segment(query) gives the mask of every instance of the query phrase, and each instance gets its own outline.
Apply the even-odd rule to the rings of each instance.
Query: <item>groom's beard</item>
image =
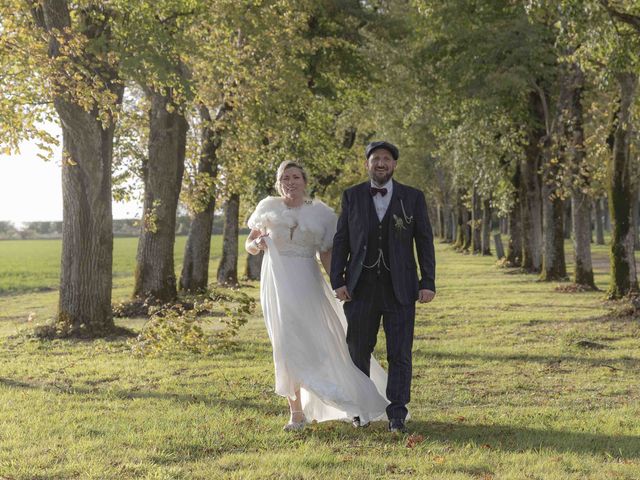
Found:
[[[393,171],[379,172],[369,172],[369,176],[373,183],[380,187],[384,185],[391,179],[393,175]]]

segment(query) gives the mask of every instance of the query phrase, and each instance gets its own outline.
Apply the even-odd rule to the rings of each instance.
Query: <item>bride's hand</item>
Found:
[[[264,250],[263,251],[267,249],[267,244],[264,238],[269,236],[269,234],[267,233],[261,235],[255,239],[253,241],[254,245],[260,250]]]

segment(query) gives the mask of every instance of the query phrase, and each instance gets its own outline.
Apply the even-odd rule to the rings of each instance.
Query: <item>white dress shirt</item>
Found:
[[[380,187],[376,186],[371,180],[371,187],[378,188],[386,188],[387,192],[385,196],[383,196],[379,193],[377,193],[372,197],[375,206],[376,212],[380,222],[381,222],[384,217],[389,206],[391,200],[393,187],[393,182],[391,178],[387,183]]]

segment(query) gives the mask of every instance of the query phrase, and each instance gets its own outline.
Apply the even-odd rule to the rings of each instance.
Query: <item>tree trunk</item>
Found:
[[[609,210],[612,222],[611,245],[611,272],[610,285],[608,293],[611,298],[619,298],[638,289],[634,251],[634,235],[631,218],[632,212],[632,199],[631,162],[630,147],[632,130],[631,107],[634,101],[637,84],[637,75],[630,73],[622,73],[617,76],[620,87],[620,99],[616,115],[612,143],[612,153],[608,166],[608,188]]]
[[[563,220],[564,230],[563,235],[564,239],[571,239],[572,223],[572,202],[570,198],[566,198],[563,203],[563,209],[564,213]]]
[[[471,213],[463,204],[462,209],[463,226],[462,224],[463,241],[462,250],[467,252],[471,248],[472,240]]]
[[[508,265],[515,267],[522,266],[523,253],[522,230],[523,232],[522,219],[522,213],[521,196],[522,192],[521,177],[521,168],[519,164],[516,167],[514,174],[511,178],[511,182],[513,187],[513,206],[508,218],[509,224],[508,228],[510,236],[507,248],[507,261]]]
[[[611,223],[610,210],[609,201],[606,197],[602,199],[603,203],[603,208],[604,228],[605,232],[611,232],[612,227]]]
[[[427,206],[428,210],[428,215],[429,219],[435,220],[431,223],[433,235],[436,237],[440,236],[440,231],[438,217],[439,219],[439,209],[437,205],[433,204],[430,204]]]
[[[572,205],[562,199],[562,186],[558,180],[562,175],[563,169],[570,168],[575,181],[579,182],[578,189],[582,188],[589,181],[581,175],[584,156],[584,141],[581,98],[584,80],[582,72],[577,64],[566,64],[562,66],[559,78],[560,90],[556,113],[545,150],[543,198],[544,246],[543,267],[541,280],[559,280],[566,277],[566,269],[564,249],[564,243],[569,227],[568,207]]]
[[[444,229],[445,231],[444,224],[444,214],[442,205],[438,204],[437,204],[436,208],[437,216],[437,220],[436,222],[437,226],[437,230],[436,234],[442,241],[444,238]]]
[[[263,257],[263,253],[262,251],[255,255],[247,255],[246,260],[245,271],[245,275],[248,280],[260,280],[260,276]]]
[[[574,251],[574,274],[573,279],[574,283],[595,289],[595,287],[590,246],[591,230],[590,222],[591,212],[591,203],[590,198],[579,189],[575,189],[571,198],[572,206],[573,239]]]
[[[444,239],[446,243],[452,243],[454,238],[454,229],[453,214],[451,206],[449,204],[445,204],[443,208],[444,210],[443,219],[444,217],[444,229],[445,235]]]
[[[465,242],[465,208],[462,202],[461,194],[456,201],[455,214],[455,221],[456,231],[454,247],[455,249],[462,250],[464,246]]]
[[[491,208],[491,202],[490,198],[486,198],[483,202],[482,221],[482,244],[481,249],[482,255],[491,255],[490,238],[491,240],[491,219],[492,215]]]
[[[540,141],[547,134],[542,126],[545,122],[544,109],[540,97],[535,93],[530,93],[530,108],[534,124],[529,131],[528,140],[525,150],[525,157],[521,166],[521,174],[522,178],[521,187],[523,246],[523,256],[522,265],[524,270],[534,273],[540,272],[542,265],[542,226],[541,183],[539,173],[541,156]]]
[[[544,193],[543,206],[543,229],[544,237],[543,252],[543,264],[540,279],[544,281],[564,280],[567,276],[564,249],[564,228],[563,224],[564,212],[563,200],[558,198],[549,198],[551,188],[543,188]]]
[[[632,226],[634,241],[634,250],[640,250],[640,242],[638,224],[638,216],[640,213],[640,207],[638,199],[638,185],[634,184],[632,188],[634,192],[632,195]]]
[[[186,245],[180,281],[180,289],[184,291],[198,292],[207,290],[208,284],[208,276],[212,230],[215,206],[215,200],[214,181],[217,176],[218,168],[217,150],[221,143],[221,133],[212,128],[210,112],[205,106],[200,106],[200,114],[202,123],[201,146],[201,152],[198,165],[198,181],[206,180],[209,186],[206,191],[206,198],[197,199],[198,207],[193,216]],[[223,106],[218,109],[216,120],[220,119],[225,107]]]
[[[145,189],[142,227],[138,247],[134,289],[133,296],[139,298],[151,297],[163,303],[175,300],[177,294],[174,264],[174,250],[177,206],[183,177],[187,130],[188,126],[186,119],[174,103],[172,92],[164,93],[153,91],[147,91],[151,102],[148,158],[143,166],[143,174]]]
[[[111,175],[115,121],[109,116],[105,117],[106,105],[101,113],[96,105],[89,113],[69,96],[62,93],[54,98],[54,106],[62,124],[63,138],[62,178],[63,212],[61,269],[56,329],[66,336],[89,337],[103,336],[115,330],[111,306],[113,237]],[[56,58],[60,56],[60,39],[64,37],[63,33],[72,23],[67,2],[45,1],[33,9],[36,23],[49,34],[49,56]],[[123,90],[116,71],[87,52],[75,58],[73,64],[81,73],[90,70],[100,73],[102,89],[96,96],[113,96],[115,108],[122,100]],[[101,21],[89,14],[90,8],[78,15],[84,23],[87,37],[91,42],[97,32],[105,39],[110,37],[109,19],[103,16]]]
[[[104,129],[96,116],[97,112],[87,113],[80,107],[58,100],[55,104],[63,124],[63,140],[64,156],[62,172],[63,208],[63,223],[60,292],[58,307],[58,321],[66,335],[77,336],[101,336],[114,329],[111,305],[113,236],[112,229],[111,167],[112,159],[114,126]]]
[[[457,209],[453,208],[451,210],[451,223],[453,240],[452,242],[455,248],[455,242],[457,241],[459,228],[458,223]]]
[[[237,268],[238,262],[238,245],[239,223],[239,207],[240,199],[239,194],[232,194],[227,201],[225,205],[225,215],[223,235],[223,243],[222,254],[217,273],[217,280],[219,284],[228,285],[238,285],[238,272]]]
[[[596,239],[596,243],[599,245],[605,245],[604,234],[604,229],[603,206],[603,198],[598,198],[594,200],[595,217]]]
[[[482,212],[481,199],[474,185],[472,192],[471,228],[472,232],[472,238],[471,245],[473,254],[478,254],[482,252]]]
[[[585,149],[582,97],[584,88],[584,75],[580,67],[576,64],[572,64],[570,68],[571,79],[568,106],[569,117],[565,132],[568,147],[567,151],[568,161],[574,176],[571,203],[574,257],[574,271],[573,282],[591,289],[596,289],[593,272],[591,253],[591,200],[588,195],[584,193],[584,187],[589,185],[590,179],[588,175],[583,175],[586,154]]]
[[[522,165],[522,207],[521,214],[523,237],[523,252],[522,267],[529,272],[540,272],[542,264],[542,229],[541,210],[540,185],[538,173],[539,165],[539,160],[537,155],[530,151]],[[532,146],[526,150],[539,150]]]
[[[503,244],[502,241],[500,233],[496,233],[494,236],[494,240],[496,252],[496,255],[499,260],[505,257]]]

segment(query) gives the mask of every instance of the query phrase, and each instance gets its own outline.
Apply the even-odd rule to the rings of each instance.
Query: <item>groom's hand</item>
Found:
[[[335,290],[335,292],[336,298],[344,302],[347,302],[351,300],[351,297],[346,286],[342,286]]]
[[[435,292],[428,289],[423,289],[419,290],[419,300],[418,298],[419,303],[428,303],[432,301],[435,296]]]

